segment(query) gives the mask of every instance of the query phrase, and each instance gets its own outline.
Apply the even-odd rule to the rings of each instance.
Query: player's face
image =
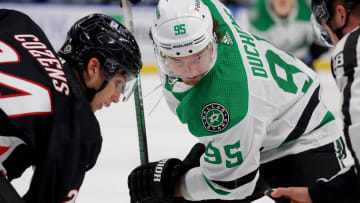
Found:
[[[184,57],[171,57],[167,56],[166,58],[167,64],[173,73],[178,76],[182,79],[184,83],[191,85],[195,85],[196,84],[201,80],[205,73],[209,70],[211,61],[211,52],[212,52],[211,48],[206,47],[201,51],[192,55]]]
[[[108,83],[104,89],[102,89],[99,93],[98,91],[90,104],[92,109],[94,112],[98,110],[102,109],[103,106],[108,107],[113,103],[118,103],[122,90],[123,86],[125,85],[127,76],[125,72],[125,71],[120,69],[115,75]]]
[[[277,15],[281,17],[285,17],[289,15],[292,9],[294,4],[294,0],[272,0],[272,5],[274,10]]]

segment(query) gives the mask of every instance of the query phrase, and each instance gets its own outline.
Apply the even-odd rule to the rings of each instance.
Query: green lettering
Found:
[[[263,78],[268,78],[267,73],[264,69],[257,67],[251,67],[253,75],[256,76],[265,77]]]
[[[175,25],[174,28],[174,34],[176,35],[185,34],[186,33],[185,24],[181,24],[179,25]]]
[[[244,45],[245,52],[249,55],[251,55],[257,57],[259,56],[259,53],[256,48],[252,47],[253,49],[253,51],[251,51],[249,50],[247,45]]]
[[[255,47],[254,40],[253,38],[247,35],[238,35],[242,38],[242,42],[249,45],[253,47]]]
[[[252,65],[260,67],[263,67],[263,64],[261,60],[260,59],[260,58],[253,57],[251,56],[247,56],[247,57],[249,60],[249,64]]]
[[[230,160],[226,160],[226,166],[227,168],[231,168],[235,167],[239,165],[243,162],[243,159],[241,151],[239,151],[240,145],[240,141],[238,141],[232,145],[228,145],[224,146],[224,149],[225,153]]]
[[[220,151],[219,149],[213,146],[212,145],[211,141],[207,146],[205,152],[204,160],[209,163],[214,164],[221,164],[222,161]]]

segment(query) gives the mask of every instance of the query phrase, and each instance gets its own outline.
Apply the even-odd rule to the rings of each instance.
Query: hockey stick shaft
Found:
[[[141,164],[149,163],[148,162],[148,156],[147,141],[146,134],[145,121],[143,103],[142,90],[141,86],[140,73],[137,78],[137,85],[134,92],[135,107],[136,113],[137,125],[138,133],[139,147]],[[122,0],[122,7],[125,25],[133,34],[135,34],[134,25],[132,15],[132,8],[131,3],[127,0]]]

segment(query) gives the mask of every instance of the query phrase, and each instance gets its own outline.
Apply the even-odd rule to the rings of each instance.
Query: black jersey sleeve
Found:
[[[353,166],[349,171],[338,175],[329,181],[320,180],[310,187],[309,188],[309,192],[313,203],[337,203],[342,202],[351,203],[355,203],[359,202],[359,197],[358,193],[360,190],[360,179],[355,170]]]
[[[78,139],[58,147],[62,148],[53,153],[47,154],[45,158],[40,160],[38,164],[36,164],[29,191],[27,193],[23,198],[28,202],[71,202],[76,200],[79,191],[87,170],[94,166],[95,162],[88,162],[88,160],[96,160],[101,148],[100,141],[95,139],[85,141]]]

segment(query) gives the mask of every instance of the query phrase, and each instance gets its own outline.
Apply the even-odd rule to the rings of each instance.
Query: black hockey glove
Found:
[[[185,172],[191,169],[192,168],[201,166],[200,165],[200,158],[205,151],[205,145],[200,143],[196,143],[192,148],[183,161],[184,165]]]
[[[175,158],[167,159],[142,165],[136,168],[132,171],[128,177],[128,185],[132,202],[149,203],[158,203],[164,202],[168,203],[174,201],[174,193],[175,185],[178,180],[184,172],[184,166],[182,161]]]

